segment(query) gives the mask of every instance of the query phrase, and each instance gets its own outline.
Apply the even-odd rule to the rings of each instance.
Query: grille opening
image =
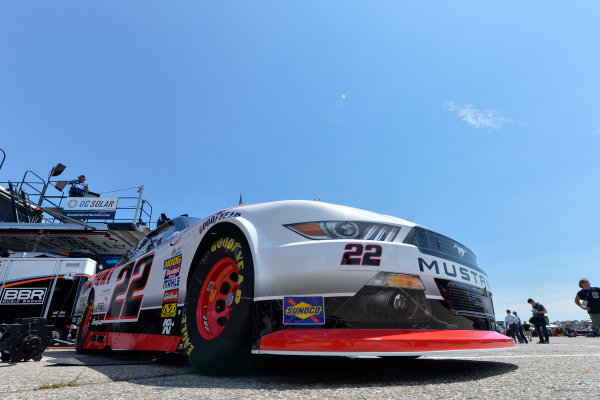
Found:
[[[444,298],[449,303],[450,309],[454,314],[461,315],[480,316],[494,318],[494,311],[490,292],[473,286],[455,282],[436,279],[440,292]]]

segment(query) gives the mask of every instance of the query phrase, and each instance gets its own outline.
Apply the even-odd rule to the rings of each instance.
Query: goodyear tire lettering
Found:
[[[186,319],[186,318],[185,314],[182,318],[182,326],[181,330],[182,334],[182,340],[183,346],[185,351],[188,356],[190,355],[194,348],[190,341],[187,328]]]

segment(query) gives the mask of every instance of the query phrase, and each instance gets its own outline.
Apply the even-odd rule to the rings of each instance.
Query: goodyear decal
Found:
[[[284,316],[284,324],[325,324],[324,300],[322,296],[316,296],[314,297],[284,297],[284,308],[283,312]]]
[[[182,261],[182,257],[181,253],[176,255],[166,260],[165,260],[164,264],[163,269],[169,269],[175,267],[180,266]]]

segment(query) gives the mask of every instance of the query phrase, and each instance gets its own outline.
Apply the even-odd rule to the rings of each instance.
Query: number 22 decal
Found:
[[[358,243],[350,243],[345,246],[345,251],[341,261],[341,265],[352,265],[375,266],[380,266],[382,253],[382,247],[379,245],[368,245],[364,246]]]
[[[107,320],[137,319],[142,303],[143,295],[138,293],[145,288],[148,279],[154,256],[154,254],[149,254],[135,262],[131,262],[122,267],[117,276],[117,280],[105,318]]]

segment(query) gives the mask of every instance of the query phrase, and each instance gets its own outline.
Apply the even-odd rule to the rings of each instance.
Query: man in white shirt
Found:
[[[505,318],[505,325],[506,329],[509,334],[509,336],[513,338],[514,342],[517,343],[517,339],[518,335],[517,333],[518,325],[518,318],[513,315],[512,315],[510,310],[506,310],[507,314]]]

